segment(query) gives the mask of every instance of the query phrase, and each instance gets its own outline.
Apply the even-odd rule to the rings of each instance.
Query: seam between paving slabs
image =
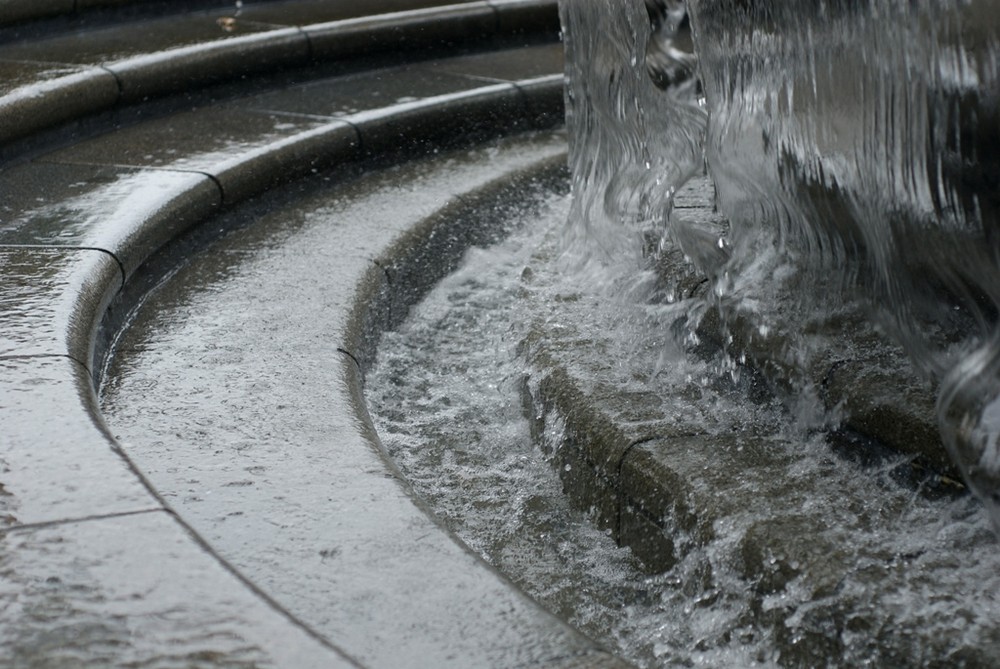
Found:
[[[101,514],[23,524],[9,527],[0,528],[0,536],[59,526],[92,522],[98,522],[103,520],[125,518],[148,514],[161,513],[166,510],[158,506],[145,509],[141,509],[112,513]]]
[[[62,250],[68,253],[76,251],[95,251],[108,255],[115,261],[119,268],[121,275],[121,280],[122,286],[127,279],[127,274],[123,262],[114,252],[102,247],[88,245],[71,247],[72,248],[51,245],[39,244],[22,244],[8,243],[6,244],[0,244],[0,249],[41,249],[50,250],[57,249]],[[0,355],[0,358],[33,357],[35,356],[11,355]],[[89,370],[89,365],[85,365]],[[74,359],[73,356],[67,356]]]
[[[156,491],[125,454],[118,448],[118,456],[123,458],[129,467],[136,475],[146,488],[149,493],[162,507],[203,549],[236,577],[247,587],[256,594],[264,599],[272,608],[281,613],[289,620],[330,648],[339,652],[339,649],[315,633],[306,625],[293,616],[279,604],[264,593],[253,583],[245,578],[231,565],[217,553],[211,547],[198,533],[193,530]],[[437,99],[426,105],[417,107],[416,111],[421,115],[426,114],[432,116],[437,113],[452,100],[446,99]],[[504,97],[491,90],[487,95],[472,96],[481,102],[495,104],[503,101]],[[114,257],[119,267],[119,271],[124,273],[122,260],[106,249],[94,249]],[[100,520],[96,518],[81,518],[79,519],[66,519],[60,522],[81,522],[85,520]],[[515,88],[506,86],[501,88],[499,92],[506,93]],[[81,361],[75,361],[83,367],[88,368]],[[92,413],[94,409],[87,407],[87,411]],[[145,231],[150,235],[156,231]],[[94,392],[92,386],[88,392]],[[494,133],[500,128],[493,128]],[[344,352],[353,358],[349,352]],[[391,115],[387,120],[392,120]],[[380,268],[380,273],[385,271]],[[144,509],[137,512],[145,512]]]

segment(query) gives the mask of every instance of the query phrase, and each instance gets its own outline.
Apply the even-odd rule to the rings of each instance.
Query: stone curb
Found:
[[[676,402],[684,412],[691,408],[681,393],[649,396],[592,380],[606,371],[597,355],[602,343],[574,335],[562,317],[558,329],[539,326],[524,340],[519,353],[528,365],[521,402],[535,441],[547,452],[569,498],[620,545],[629,547],[650,574],[661,574],[679,566],[670,576],[683,579],[694,561],[704,560],[706,583],[711,577],[711,563],[704,556],[728,542],[727,560],[745,582],[754,624],[772,636],[784,666],[817,666],[840,654],[827,626],[849,618],[862,626],[876,627],[873,613],[838,599],[834,594],[866,565],[889,560],[881,547],[853,545],[847,533],[817,517],[801,496],[802,486],[813,485],[826,474],[818,469],[807,483],[786,473],[797,469],[800,456],[791,448],[779,446],[788,439],[770,431],[767,425],[748,424],[741,429],[706,429],[697,424],[703,417],[662,416],[664,405]],[[879,651],[905,665],[921,664],[941,650],[928,651],[934,640],[906,630],[889,630],[878,636]],[[809,601],[807,622],[794,634],[786,618],[794,609],[772,608],[777,598],[804,596]],[[844,505],[853,509],[846,516],[863,525],[885,510],[876,503],[866,508],[864,500],[845,495]],[[968,651],[968,666],[990,666],[996,650],[988,644]],[[881,571],[865,587],[879,591]],[[893,436],[905,435],[907,423],[893,426]],[[873,447],[864,442],[847,455]],[[941,494],[940,488],[931,488],[928,493]]]
[[[313,62],[363,58],[390,51],[425,49],[445,43],[467,43],[541,28],[554,34],[558,29],[555,0],[490,0],[271,30],[80,67],[73,67],[71,72],[20,85],[0,97],[0,114],[6,121],[0,129],[0,146],[83,117],[216,83],[271,72],[279,68],[302,67]]]
[[[79,559],[74,551],[90,551],[91,571],[100,571],[102,556],[124,556],[138,567],[150,560],[162,563],[167,574],[186,573],[181,591],[219,591],[207,583],[227,583],[225,602],[206,597],[194,626],[222,636],[250,635],[275,666],[350,666],[354,661],[304,626],[225,563],[196,546],[199,541],[133,468],[101,420],[93,390],[95,332],[109,302],[142,263],[171,239],[218,210],[324,166],[384,156],[386,151],[403,158],[428,141],[444,146],[537,126],[549,127],[560,116],[562,81],[558,76],[473,89],[459,94],[439,96],[334,121],[224,162],[206,173],[179,173],[156,205],[123,221],[110,221],[96,235],[110,244],[84,248],[9,246],[0,248],[0,266],[20,279],[17,290],[5,281],[7,315],[0,364],[5,367],[0,410],[9,440],[1,456],[5,470],[31,474],[34,497],[13,486],[11,508],[0,503],[1,533],[12,547],[13,575],[30,574],[29,564],[41,564],[59,574]],[[118,588],[123,601],[147,592],[149,611],[171,606],[167,582],[149,580],[147,572],[127,575],[128,588]],[[95,538],[110,532],[113,536],[143,535],[152,522],[159,537],[177,537],[170,558],[143,555],[143,544]],[[578,646],[549,667],[626,667],[624,663],[596,649],[582,652]],[[30,659],[32,651],[16,645],[32,631],[20,628],[21,617],[0,638],[0,644]],[[32,547],[46,541],[59,545],[60,558],[49,548],[39,557]],[[388,256],[381,261],[399,278],[405,275],[402,265]],[[138,653],[156,641],[140,637],[131,642]],[[68,592],[55,587],[60,601],[73,601],[73,587]],[[397,146],[400,135],[424,140]],[[56,169],[60,164],[41,162],[40,169]],[[67,625],[84,624],[67,614]],[[19,582],[15,588],[31,588],[28,582]],[[91,546],[96,539],[106,553]],[[353,387],[360,394],[360,376]],[[101,602],[93,613],[103,614]],[[76,435],[68,444],[64,435]]]
[[[662,571],[674,565],[679,551],[667,529],[691,544],[709,540],[714,519],[692,513],[699,505],[683,468],[684,457],[664,458],[652,455],[705,440],[705,434],[695,426],[681,428],[665,421],[657,408],[665,399],[613,389],[596,394],[564,364],[563,359],[575,360],[574,349],[595,351],[593,342],[538,326],[522,343],[520,352],[531,370],[531,381],[523,387],[524,414],[531,419],[534,440],[550,449],[567,493],[621,544],[630,546],[652,571]],[[726,344],[717,310],[709,309],[697,331],[703,346],[744,358],[747,369],[762,376],[779,395],[791,396],[801,381],[810,381],[827,411],[839,410],[844,415],[840,430],[830,435],[833,444],[866,463],[902,454],[916,458],[907,474],[933,494],[956,494],[964,490],[937,433],[932,389],[910,367],[901,350],[871,332],[852,338],[848,345],[822,352],[802,380],[802,372],[785,356],[790,344],[788,333],[775,328],[764,335],[739,313],[727,320]],[[723,234],[726,223],[714,211],[710,181],[697,177],[677,191],[674,214],[704,229]],[[658,270],[665,285],[674,286],[682,297],[693,297],[709,286],[706,277],[680,252],[658,258]]]

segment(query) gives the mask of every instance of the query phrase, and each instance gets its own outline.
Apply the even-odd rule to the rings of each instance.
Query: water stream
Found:
[[[613,2],[584,1],[561,3],[569,63],[569,100],[576,201],[571,217],[576,234],[597,240],[597,248],[612,248],[604,240],[632,226],[658,232],[663,246],[680,248],[712,280],[714,302],[730,320],[738,312],[755,326],[784,331],[794,340],[796,323],[850,303],[904,346],[914,365],[938,387],[938,420],[948,453],[969,486],[985,502],[1000,528],[1000,418],[1000,331],[997,327],[1000,275],[996,237],[1000,144],[997,133],[1000,14],[989,0],[941,1],[839,0],[811,3],[722,0],[617,0]],[[703,161],[716,187],[718,208],[730,225],[722,232],[687,219],[672,209],[672,194]],[[808,368],[809,355],[799,355],[793,366]],[[849,340],[855,335],[847,331],[829,334]]]
[[[568,61],[572,197],[552,196],[548,209],[497,249],[473,250],[465,266],[431,294],[399,332],[388,335],[367,386],[385,443],[419,491],[458,534],[540,600],[641,666],[991,666],[1000,651],[1000,575],[994,532],[1000,483],[998,261],[996,250],[998,29],[1000,18],[987,2],[844,0],[814,4],[737,0],[575,0],[560,4]],[[533,448],[517,391],[525,370],[515,348],[539,322],[552,334],[572,330],[574,341],[595,342],[602,382],[659,394],[678,422],[696,423],[711,435],[740,433],[768,464],[726,478],[713,471],[742,461],[722,448],[699,454],[706,472],[694,482],[710,492],[715,538],[688,550],[674,567],[654,576],[568,505],[543,452]],[[893,480],[902,456],[868,468],[836,457],[816,430],[840,419],[815,404],[810,370],[829,350],[857,352],[872,333],[902,347],[938,394],[937,418],[947,453],[977,498],[933,498]],[[735,362],[770,332],[783,340],[784,395],[749,398]],[[727,352],[699,355],[691,330],[707,313],[719,313]],[[699,178],[713,185],[717,210],[680,206],[678,198]],[[838,313],[840,325],[806,341],[802,323],[829,322]],[[663,271],[660,259],[683,256],[686,272]],[[689,291],[692,266],[709,288]]]
[[[577,258],[565,258],[563,228],[574,202],[553,192],[539,211],[528,210],[509,226],[518,231],[497,247],[470,249],[460,269],[433,290],[399,329],[382,338],[377,364],[367,377],[366,395],[383,443],[419,494],[462,539],[549,608],[640,667],[727,666],[989,666],[1000,649],[1000,560],[987,516],[971,496],[932,498],[893,479],[898,459],[868,468],[835,456],[822,436],[799,423],[781,402],[767,395],[750,397],[722,356],[700,356],[690,341],[663,334],[690,305],[681,299],[668,309],[613,297],[615,286],[589,284],[571,269]],[[572,331],[573,358],[583,370],[601,369],[600,376],[582,382],[659,394],[673,422],[707,429],[706,446],[718,438],[718,445],[699,455],[707,467],[690,482],[707,492],[705,506],[691,511],[714,517],[715,537],[706,543],[693,542],[675,567],[652,575],[632,553],[594,526],[590,514],[570,505],[552,457],[533,439],[518,391],[527,369],[517,347],[539,324],[556,339]],[[749,435],[738,443],[753,455],[725,452],[726,434]],[[542,440],[559,442],[558,424]],[[751,462],[742,472],[728,468]]]

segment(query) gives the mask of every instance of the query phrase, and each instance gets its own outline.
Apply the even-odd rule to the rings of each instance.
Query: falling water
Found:
[[[941,431],[951,458],[997,522],[995,491],[1000,490],[1000,387],[996,242],[992,230],[998,195],[997,24],[987,2],[693,0],[566,0],[560,4],[567,58],[572,197],[551,196],[541,213],[526,211],[513,236],[495,249],[473,249],[464,266],[429,295],[398,333],[387,334],[367,383],[375,420],[390,452],[421,495],[462,538],[541,601],[640,666],[992,666],[1000,646],[1000,557],[981,504],[967,496],[938,498],[896,483],[895,473],[911,461],[901,456],[866,469],[836,457],[809,421],[838,419],[794,414],[770,395],[751,397],[730,363],[753,337],[781,338],[786,387],[808,400],[809,369],[825,346],[854,346],[858,329],[892,338],[938,390]],[[674,453],[702,496],[693,512],[709,519],[711,537],[697,540],[675,527],[676,563],[653,575],[567,503],[559,475],[543,465],[556,459],[535,447],[517,393],[526,368],[517,350],[536,324],[567,353],[559,362],[578,365],[578,383],[658,396],[670,423],[707,437]],[[702,334],[714,313],[726,352],[693,355],[695,337],[673,336],[679,322]],[[558,450],[563,426],[557,417],[540,441]],[[804,322],[830,327],[820,339],[801,336]]]
[[[603,267],[635,267],[621,261],[622,254],[635,259],[642,251],[642,233],[662,234],[674,190],[701,167],[701,142],[706,116],[694,95],[693,58],[689,63],[677,62],[671,87],[666,91],[656,87],[644,66],[651,23],[644,9],[635,3],[567,2],[559,5],[572,84],[567,90],[567,121],[570,131],[570,162],[574,180],[570,253],[593,272]]]
[[[991,0],[837,0],[809,3],[751,0],[689,0],[691,46],[685,45],[684,6],[677,0],[576,0],[560,5],[567,43],[575,203],[572,217],[578,230],[623,229],[622,221],[662,231],[661,247],[678,246],[713,282],[712,301],[728,319],[740,312],[754,327],[782,331],[794,343],[794,325],[808,314],[852,305],[903,345],[915,366],[938,386],[938,421],[949,456],[1000,527],[1000,285],[997,220],[1000,203],[1000,14]],[[717,207],[730,223],[722,240],[714,229],[700,229],[671,208],[672,195],[700,165],[702,156],[717,192]],[[807,351],[800,351],[796,364],[808,367]],[[590,236],[603,240],[612,234],[603,230]],[[852,332],[830,333],[850,341]],[[706,253],[715,241],[723,252]]]

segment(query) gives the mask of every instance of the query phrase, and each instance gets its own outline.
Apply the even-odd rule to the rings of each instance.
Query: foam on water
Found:
[[[828,444],[793,419],[781,403],[767,397],[748,399],[737,367],[724,356],[700,356],[685,329],[672,328],[691,306],[684,300],[654,308],[644,302],[610,298],[608,285],[591,285],[565,268],[562,231],[572,200],[553,193],[540,210],[525,210],[513,236],[493,249],[471,249],[462,266],[418,305],[398,332],[387,333],[379,348],[379,360],[367,378],[366,395],[384,443],[416,490],[461,538],[552,610],[641,666],[863,666],[960,664],[986,667],[1000,652],[1000,562],[987,518],[971,498],[934,500],[892,479],[899,459],[868,470],[832,455]],[[674,421],[702,425],[712,434],[753,434],[746,447],[761,449],[768,467],[746,467],[723,476],[712,470],[691,478],[692,486],[709,491],[714,537],[706,542],[677,535],[681,560],[664,574],[648,575],[638,560],[569,505],[550,455],[532,443],[519,392],[526,371],[517,346],[540,321],[549,333],[569,332],[593,345],[573,351],[581,369],[600,367],[602,376],[581,381],[660,393]],[[718,469],[739,466],[741,454],[701,454]],[[558,445],[561,426],[557,420],[542,440]]]

